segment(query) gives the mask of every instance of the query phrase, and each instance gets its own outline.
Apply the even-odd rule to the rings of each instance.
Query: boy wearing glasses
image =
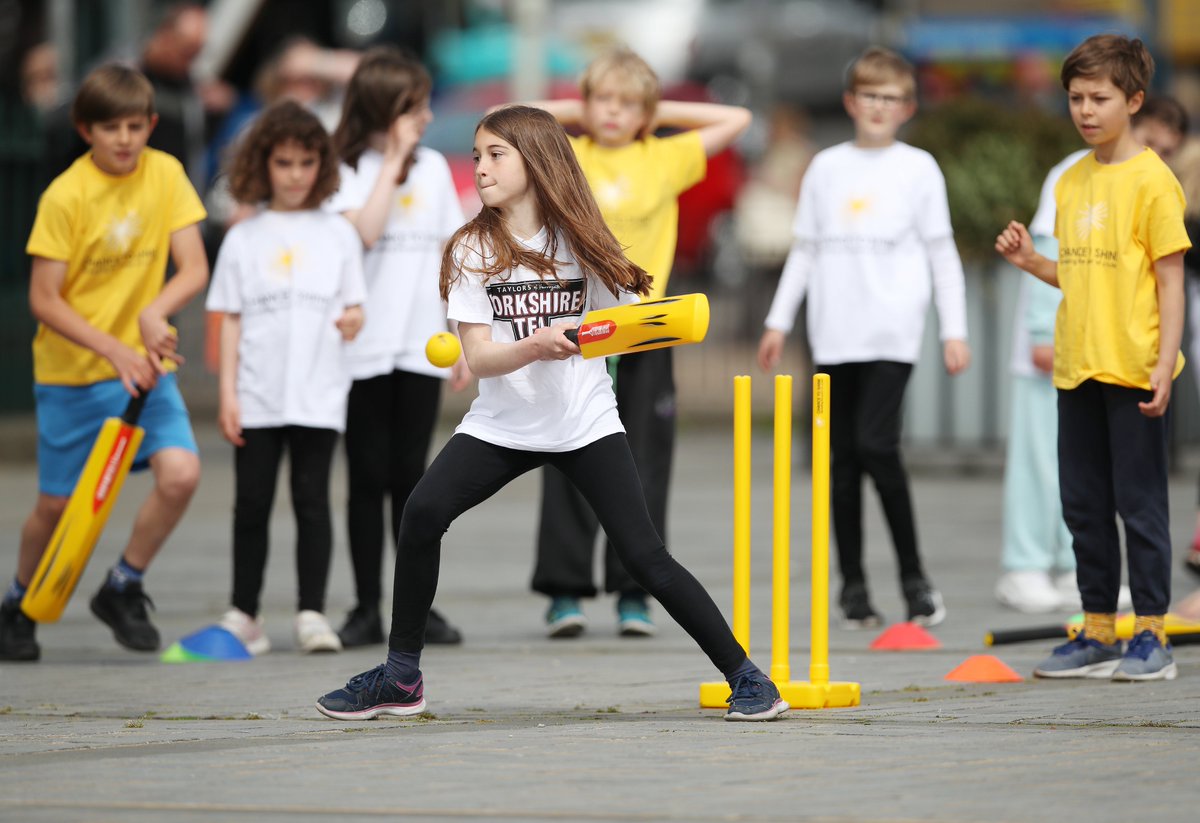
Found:
[[[969,366],[963,272],[952,233],[944,179],[932,155],[896,140],[897,131],[916,111],[914,69],[899,55],[882,47],[868,48],[848,69],[844,105],[855,126],[855,139],[816,154],[802,184],[794,229],[794,240],[766,321],[758,352],[759,367],[768,372],[777,365],[801,301],[807,295],[807,330],[817,370],[830,374],[837,411],[831,430],[833,523],[842,583],[840,605],[847,628],[878,627],[883,620],[871,603],[863,562],[862,479],[868,474],[877,489],[898,560],[900,581],[909,621],[928,626],[939,624],[946,616],[942,598],[926,577],[920,558],[908,482],[899,447],[903,395],[921,344],[930,296],[937,307],[945,368],[953,376]]]

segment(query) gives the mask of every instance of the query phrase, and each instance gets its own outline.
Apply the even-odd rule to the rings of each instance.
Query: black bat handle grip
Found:
[[[572,328],[564,332],[564,336],[571,342],[576,345],[578,345],[578,328]]]
[[[1046,626],[1027,629],[1005,630],[989,632],[985,637],[984,645],[989,646],[1002,645],[1040,640],[1047,640],[1065,638],[1067,634],[1066,626],[1060,625],[1054,626]]]
[[[124,423],[131,426],[136,424],[144,407],[150,389],[138,387],[140,392],[138,396],[132,397],[126,407],[121,419]]]

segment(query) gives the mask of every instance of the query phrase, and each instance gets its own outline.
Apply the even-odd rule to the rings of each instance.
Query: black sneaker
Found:
[[[112,629],[116,641],[126,648],[136,651],[156,652],[160,645],[159,632],[150,622],[146,606],[155,607],[139,582],[128,582],[123,592],[104,584],[89,603],[93,614]]]
[[[423,697],[423,679],[419,678],[414,686],[406,688],[386,677],[384,664],[359,674],[351,678],[344,687],[324,695],[317,700],[316,707],[319,712],[331,718],[342,720],[369,720],[383,714],[398,716],[409,716],[421,713],[427,705]]]
[[[781,698],[779,691],[773,682],[761,673],[739,676],[733,684],[728,702],[729,708],[724,716],[726,721],[759,721],[772,720],[790,708],[789,704]]]
[[[843,628],[858,629],[878,627],[883,623],[882,617],[872,606],[865,582],[861,581],[845,583],[840,595],[839,603],[843,613]]]
[[[454,645],[462,642],[462,635],[460,631],[449,623],[435,609],[430,609],[425,630],[424,643],[429,644]]]
[[[35,637],[36,623],[22,612],[19,601],[0,603],[0,661],[23,661],[30,662],[38,660],[40,656],[40,648]]]
[[[377,606],[364,606],[360,604],[348,613],[345,623],[338,632],[343,648],[351,648],[381,644],[385,641],[380,613]]]
[[[902,582],[902,589],[907,605],[908,621],[920,625],[930,627],[938,625],[944,620],[946,613],[941,594],[924,578],[910,578]]]

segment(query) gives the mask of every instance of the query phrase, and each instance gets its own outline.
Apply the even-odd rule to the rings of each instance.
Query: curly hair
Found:
[[[339,188],[339,167],[329,135],[317,117],[294,100],[286,100],[275,104],[264,111],[239,141],[228,168],[230,194],[239,202],[251,204],[268,201],[272,195],[268,165],[270,155],[276,146],[289,142],[295,142],[307,150],[316,151],[319,156],[319,170],[313,186],[304,204],[304,208],[315,208]]]
[[[483,279],[506,279],[517,265],[527,267],[543,279],[558,279],[557,264],[558,239],[561,235],[585,276],[594,276],[615,296],[620,290],[644,295],[650,291],[651,278],[643,269],[627,259],[623,249],[606,224],[561,125],[545,110],[512,104],[484,116],[475,132],[487,131],[508,143],[520,154],[543,223],[549,235],[549,245],[545,253],[533,251],[515,241],[497,209],[484,205],[478,215],[457,231],[445,245],[439,286],[445,300],[453,283],[464,274],[464,268],[456,256],[459,245],[481,249],[483,260],[480,268],[466,267],[466,271],[482,275]]]

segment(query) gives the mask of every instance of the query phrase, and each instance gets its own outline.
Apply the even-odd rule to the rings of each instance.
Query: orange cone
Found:
[[[975,683],[989,683],[1022,682],[1023,677],[998,658],[991,655],[975,655],[970,657],[946,675],[944,679],[948,681]]]
[[[887,628],[870,644],[870,648],[874,650],[896,651],[919,650],[928,650],[941,648],[941,642],[921,626],[910,622],[895,624]]]

